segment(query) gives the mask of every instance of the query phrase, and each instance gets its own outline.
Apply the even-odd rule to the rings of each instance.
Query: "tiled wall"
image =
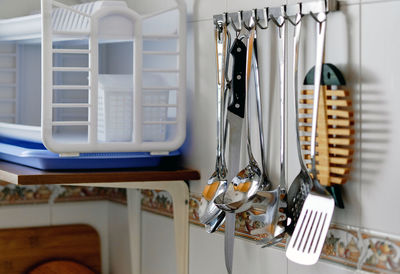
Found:
[[[334,221],[336,224],[360,227],[379,232],[384,239],[386,234],[400,236],[399,198],[400,188],[397,177],[400,149],[400,125],[397,120],[400,115],[400,94],[397,87],[400,74],[400,44],[399,27],[400,1],[388,0],[350,0],[341,2],[341,11],[331,14],[328,19],[326,61],[338,65],[348,82],[347,86],[353,95],[357,135],[355,158],[351,180],[345,185],[345,210],[335,209]],[[185,148],[186,166],[200,170],[203,180],[191,183],[191,193],[200,194],[214,166],[215,156],[215,119],[216,115],[213,30],[212,15],[226,11],[234,11],[242,9],[259,8],[267,5],[293,4],[295,0],[286,1],[276,0],[265,1],[257,0],[187,0],[189,13],[188,22],[188,136]],[[235,250],[235,273],[340,273],[350,273],[354,271],[337,264],[321,262],[311,267],[301,267],[287,261],[282,250],[273,248],[261,249],[252,242],[237,240]],[[263,101],[265,112],[271,114],[269,119],[265,119],[265,129],[278,128],[278,109],[279,105],[275,31],[270,30],[260,34],[260,52],[263,92]],[[191,227],[190,248],[190,273],[224,273],[223,240],[221,233],[210,235],[198,227]],[[157,215],[144,214],[143,219],[144,230],[149,232],[145,239],[148,254],[152,256],[152,261],[170,263],[175,261],[171,252],[151,253],[151,247],[166,246],[173,248],[172,239],[167,237],[152,237],[153,234],[170,235],[170,222]],[[312,66],[314,43],[314,28],[311,21],[306,19],[302,40],[301,76]],[[273,181],[277,182],[279,175],[279,141],[278,130],[268,132],[269,156],[269,170]],[[289,123],[289,146],[288,181],[291,181],[298,172],[294,147],[293,123]],[[129,4],[139,11],[149,11],[155,6],[169,2],[160,0],[138,1],[129,0]],[[12,214],[7,210],[6,218],[12,215],[18,221],[23,221],[22,211]],[[36,213],[36,221],[48,222],[49,215]],[[150,261],[146,273],[152,273]],[[293,111],[289,109],[290,118],[293,122]],[[1,14],[12,14],[2,8]],[[172,266],[169,273],[175,273]],[[15,6],[13,10],[21,10]],[[290,95],[288,100],[294,99]]]
[[[333,221],[337,224],[350,225],[393,235],[400,235],[399,200],[400,187],[397,174],[400,151],[400,124],[397,120],[400,116],[399,110],[400,94],[397,87],[400,74],[400,43],[398,23],[400,11],[400,1],[363,1],[341,1],[341,11],[329,14],[327,34],[326,61],[335,64],[343,73],[347,81],[347,87],[352,93],[355,111],[356,133],[355,157],[351,179],[344,187],[345,210],[336,209]],[[262,7],[267,4],[272,5],[279,5],[287,2],[278,0],[266,1],[253,0],[249,1],[237,0],[193,0],[188,2],[189,14],[188,28],[189,32],[188,81],[188,101],[189,133],[185,153],[187,166],[200,170],[203,179],[199,182],[193,182],[190,189],[194,193],[201,193],[207,179],[214,167],[216,142],[215,137],[215,128],[216,106],[213,31],[212,15],[217,13]],[[269,120],[265,118],[265,130],[272,129],[268,134],[269,154],[269,169],[273,182],[277,182],[279,177],[278,84],[275,31],[271,30],[259,33],[260,57],[265,113],[271,113]],[[278,251],[272,263],[260,267],[267,258],[264,252],[254,245],[239,243],[235,252],[244,256],[235,255],[235,265],[236,273],[307,273],[347,273],[343,268],[332,264],[320,263],[312,267],[299,268],[285,259],[283,252]],[[198,245],[200,260],[213,263],[203,265],[204,272],[223,273],[223,254],[222,241],[215,242],[215,236],[205,235],[197,239],[191,238],[191,245]],[[300,75],[304,75],[313,64],[314,40],[314,26],[312,20],[306,19],[303,31],[300,70]],[[289,146],[288,181],[291,181],[298,172],[294,143],[294,130],[292,122],[288,124],[289,135],[288,142]],[[293,110],[289,109],[289,117],[293,122]],[[208,250],[210,246],[218,248],[219,252]],[[289,0],[289,5],[297,1]],[[290,94],[288,101],[294,99]],[[289,87],[289,94],[293,93]]]
[[[331,263],[333,268],[339,264],[341,268],[346,267],[349,271],[361,270],[376,273],[400,273],[400,237],[353,226],[345,225],[331,224],[321,255],[321,264]],[[160,215],[172,217],[173,210],[171,197],[167,192],[147,190],[142,192],[143,196],[142,201],[142,209],[148,212],[155,213]],[[253,243],[254,252],[257,252],[254,247],[259,239],[256,235],[252,235],[252,231],[260,227],[260,223],[251,220],[252,212],[246,212],[236,215],[236,235],[241,239],[251,240]],[[191,195],[189,203],[189,218],[191,223],[203,227],[199,220],[199,212],[200,196],[196,195]],[[194,244],[191,245],[192,249],[202,249],[203,244],[194,239]],[[288,240],[286,238],[284,241],[276,245],[275,248],[280,248],[282,253]],[[313,267],[304,267],[304,271],[312,271],[319,267],[315,266]],[[151,230],[157,230],[158,225],[153,224]],[[246,265],[239,257],[238,262],[240,267],[243,263]],[[191,255],[194,261],[201,258]],[[195,273],[204,269],[194,269]],[[165,243],[162,239],[157,241]],[[191,263],[191,269],[195,267]],[[155,216],[151,219],[157,219]],[[165,222],[160,219],[159,222]]]
[[[124,189],[62,186],[24,186],[6,185],[0,187],[0,204],[3,214],[11,214],[13,218],[2,219],[0,228],[31,225],[62,224],[81,222],[88,223],[95,226],[99,231],[102,238],[103,260],[109,255],[109,270],[115,273],[128,273],[130,263],[128,234],[128,220],[126,204],[126,193]],[[398,273],[400,269],[400,237],[381,233],[353,226],[332,224],[321,255],[321,264],[336,263],[353,270],[360,269],[378,273]],[[152,273],[158,272],[159,264],[150,264],[153,259],[158,262],[166,260],[165,250],[170,250],[169,240],[171,233],[162,223],[168,223],[171,229],[172,223],[158,216],[173,217],[173,206],[171,197],[166,191],[144,190],[142,194],[142,209],[153,214],[148,218],[149,214],[143,212],[142,248],[143,270]],[[260,255],[260,249],[256,245],[259,239],[257,235],[252,235],[252,231],[260,227],[260,223],[251,219],[252,212],[244,212],[236,215],[236,234],[241,247],[241,239],[245,239],[248,245],[252,247],[254,253]],[[199,212],[200,196],[192,194],[189,203],[189,219],[191,224],[199,227],[203,227],[199,220]],[[199,238],[191,236],[191,263],[190,268],[195,272],[204,270],[196,267],[196,261],[202,259],[197,256],[193,256],[204,243],[197,242]],[[277,250],[276,254],[282,254],[288,239],[276,245]],[[99,200],[109,200],[117,203],[108,203],[105,208],[103,203],[80,203],[84,201],[96,201]],[[38,214],[39,218],[26,218],[21,215],[25,207],[33,217]],[[168,272],[163,264],[164,273],[174,273],[175,265],[169,261]],[[37,211],[31,211],[32,204],[36,204]],[[191,226],[198,233],[204,233],[204,229],[198,230]],[[242,261],[240,256],[237,261],[242,267]],[[98,205],[100,214],[94,214]],[[220,247],[216,247],[215,252],[219,253]],[[218,232],[216,238],[220,237],[222,233]],[[159,231],[159,227],[163,227],[163,232]],[[24,207],[14,205],[27,205]],[[74,213],[79,209],[79,214]]]

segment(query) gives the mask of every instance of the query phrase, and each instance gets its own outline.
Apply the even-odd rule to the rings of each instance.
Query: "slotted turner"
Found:
[[[318,114],[319,97],[324,49],[326,25],[326,13],[320,13],[316,15],[311,14],[317,22],[317,36],[316,59],[314,79],[314,94],[312,116],[311,145],[310,149],[311,163],[311,173],[313,180],[312,190],[307,197],[305,201],[294,231],[292,236],[287,246],[286,255],[288,259],[298,264],[309,265],[315,264],[318,260],[329,228],[334,208],[334,200],[320,184],[317,178],[316,159],[316,141]]]

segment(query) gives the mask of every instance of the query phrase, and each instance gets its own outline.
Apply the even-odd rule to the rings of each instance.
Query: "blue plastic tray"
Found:
[[[162,158],[167,157],[172,157],[180,155],[179,151],[175,151],[171,152],[167,155],[152,155],[149,153],[143,152],[103,153],[83,153],[78,157],[61,157],[57,154],[49,151],[45,148],[43,144],[33,142],[0,137],[0,159],[40,169],[45,170],[89,169],[101,169],[124,168],[135,168],[154,167],[159,165]]]

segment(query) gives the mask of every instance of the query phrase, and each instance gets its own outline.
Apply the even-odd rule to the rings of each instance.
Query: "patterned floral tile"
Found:
[[[168,192],[156,190],[143,190],[142,193],[142,210],[144,210],[158,214],[170,217],[173,217],[173,214],[172,199]]]
[[[330,228],[322,252],[321,257],[326,259],[347,265],[356,268],[361,254],[362,244],[359,240],[357,232],[350,229],[346,229],[342,227],[333,224]]]
[[[365,255],[362,259],[363,269],[375,272],[383,273],[400,273],[400,239],[390,239],[387,237],[381,237],[377,235],[372,234],[362,233],[362,238],[367,248],[366,249]]]
[[[105,200],[105,199],[121,203],[126,204],[126,190],[117,188],[101,188],[78,186],[41,185],[29,186],[21,186],[9,184],[10,185],[0,185],[0,205],[26,204],[37,203],[60,202],[85,201],[90,200]]]

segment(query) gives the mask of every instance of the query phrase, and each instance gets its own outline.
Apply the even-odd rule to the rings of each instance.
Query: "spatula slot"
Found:
[[[321,225],[321,226],[318,227],[317,232],[319,232],[318,235],[318,239],[315,243],[314,249],[313,253],[316,253],[318,248],[321,244],[321,237],[323,230],[324,226],[325,228],[327,224],[326,223],[327,215],[325,212],[323,221]]]
[[[303,231],[303,227],[305,223],[304,219],[307,218],[309,219],[310,218],[308,209],[306,210],[304,215],[302,217],[300,214],[300,219],[296,226],[299,226],[300,224],[300,228],[299,230],[300,232]],[[294,242],[293,239],[289,242],[292,243],[291,248],[293,248],[297,249],[299,248],[295,248],[296,244],[300,237],[300,235],[304,235],[301,233],[297,233],[296,236],[298,236],[294,238]]]
[[[310,253],[314,243],[318,242],[319,241],[315,241],[315,237],[317,236],[320,236],[320,234],[321,233],[317,233],[320,232],[320,225],[322,216],[322,211],[319,215],[318,221],[316,225],[317,226],[313,226],[310,231],[310,236],[314,231],[311,242],[309,246],[308,253]],[[315,252],[316,251],[312,252],[315,253]]]
[[[321,217],[321,212],[318,216],[318,212],[311,212],[315,214],[313,214],[312,222],[310,226],[307,226],[305,232],[303,233],[307,235],[307,236],[306,240],[302,242],[302,252],[305,252],[307,246],[310,242],[309,240],[312,242],[314,236],[310,239],[310,237],[313,233],[312,232],[316,233],[315,229],[316,229],[315,225],[314,225],[317,220],[318,225]],[[304,237],[303,238],[304,240]],[[309,251],[308,252],[309,254]]]

